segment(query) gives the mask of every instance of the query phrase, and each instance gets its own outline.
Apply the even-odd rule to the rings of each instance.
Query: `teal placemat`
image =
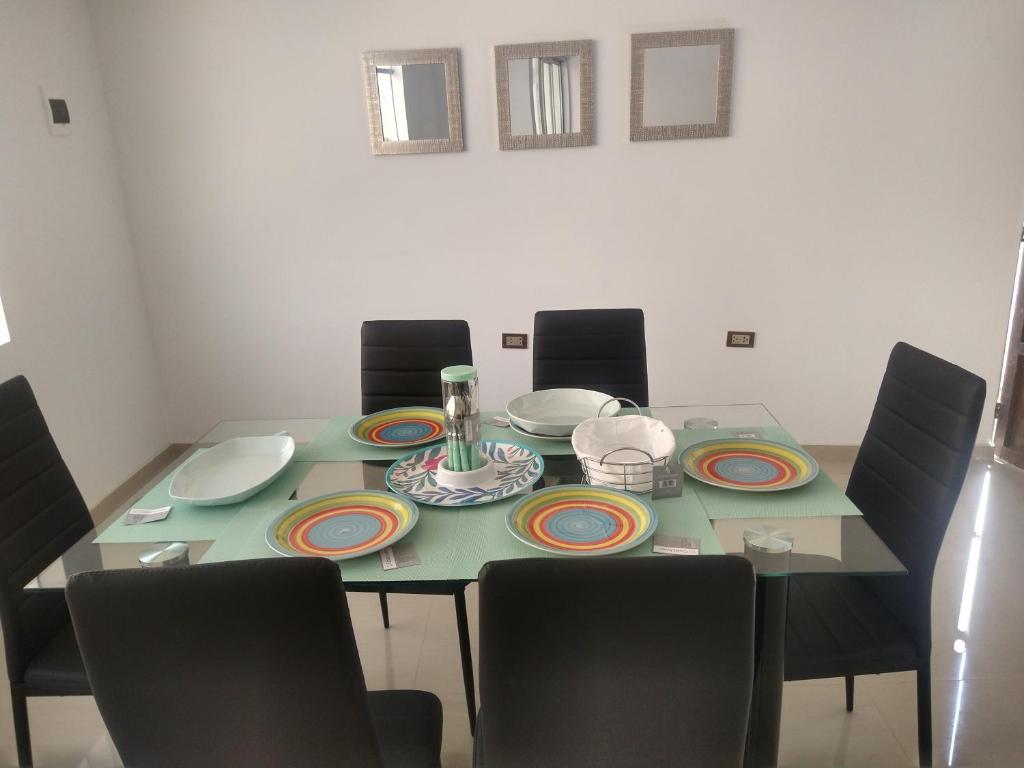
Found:
[[[488,561],[529,557],[565,557],[534,548],[522,542],[508,530],[505,520],[507,514],[519,498],[473,508],[463,508],[460,512],[460,520],[449,579],[475,579],[481,567]],[[722,549],[712,527],[692,491],[685,492],[682,498],[664,499],[653,502],[652,506],[658,518],[657,533],[690,537],[701,539],[701,554],[723,554]],[[612,557],[631,557],[652,555],[652,540],[648,539],[633,549]]]
[[[387,448],[366,445],[352,439],[349,435],[349,428],[362,416],[339,416],[331,419],[317,437],[311,442],[296,449],[296,460],[305,462],[393,460],[412,452],[417,447]],[[503,411],[489,411],[481,413],[482,431],[484,440],[513,442],[528,446],[542,455],[573,455],[570,441],[549,441],[533,439],[515,432],[508,428],[495,427],[487,422],[492,416],[505,415]]]
[[[796,517],[825,517],[861,515],[860,511],[824,472],[820,472],[811,483],[795,489],[771,492],[750,492],[715,487],[687,476],[684,481],[685,487],[694,489],[709,519],[730,519]],[[677,458],[685,448],[705,440],[732,437],[737,433],[759,433],[765,439],[799,447],[799,443],[782,427],[752,427],[748,428],[726,428],[715,430],[673,430],[677,443]]]
[[[375,581],[446,580],[450,578],[451,548],[459,522],[457,510],[440,509],[421,505],[419,518],[415,527],[402,541],[412,542],[421,561],[420,565],[384,571],[378,553],[371,553],[361,557],[340,562],[344,579],[351,581]],[[266,531],[275,518],[294,502],[278,502],[243,510],[218,538],[202,558],[202,562],[215,562],[279,556],[266,542]]]
[[[420,505],[420,516],[416,526],[403,540],[414,545],[422,564],[386,571],[382,568],[378,553],[340,562],[343,576],[347,581],[414,581],[475,580],[483,564],[492,560],[528,557],[558,557],[522,543],[509,532],[505,524],[506,514],[520,497],[484,505],[451,509]],[[204,556],[201,562],[210,562],[276,556],[266,542],[266,530],[276,516],[285,510],[289,503],[266,504],[258,513],[246,508],[234,519]],[[701,539],[701,554],[721,554],[723,550],[693,491],[688,491],[683,498],[660,500],[652,503],[659,520],[658,532]],[[652,542],[648,541],[620,556],[651,555]]]
[[[677,460],[682,451],[694,444],[708,440],[736,437],[741,434],[756,434],[764,439],[799,447],[799,443],[782,427],[761,426],[757,427],[734,427],[714,429],[674,429],[673,433],[675,437],[677,446]]]
[[[862,514],[826,474],[821,473],[814,481],[802,487],[784,491],[753,493],[713,487],[687,477],[684,483],[700,486],[697,490],[698,497],[709,519],[781,518],[854,516]]]
[[[218,539],[241,511],[249,505],[287,499],[296,489],[313,465],[293,462],[276,481],[251,499],[237,504],[218,506],[199,506],[171,501],[168,492],[169,486],[177,467],[132,506],[148,508],[172,505],[170,516],[161,521],[129,526],[123,524],[124,515],[101,532],[93,542],[98,544],[121,543],[150,543],[172,541],[197,541]]]
[[[338,416],[330,419],[325,427],[312,442],[297,448],[295,460],[305,462],[358,461],[369,460],[393,460],[409,453],[412,449],[407,447],[397,448],[385,448],[366,445],[353,440],[349,435],[349,428],[363,416]]]

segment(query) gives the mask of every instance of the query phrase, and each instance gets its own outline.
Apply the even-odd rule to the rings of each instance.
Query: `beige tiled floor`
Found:
[[[1024,472],[987,461],[984,453],[975,460],[940,554],[933,594],[934,621],[933,690],[935,765],[1012,766],[1024,764],[1021,746],[1024,741],[1024,657],[1019,640],[1024,629],[1024,602],[1018,597],[1024,569]],[[846,714],[841,680],[788,683],[785,688],[780,764],[784,766],[907,766],[916,764],[916,714],[914,678],[910,673],[858,678],[855,712]],[[376,595],[352,594],[350,602],[368,685],[372,688],[413,687],[434,691],[442,700],[445,709],[444,764],[450,768],[471,765],[471,748],[456,640],[453,602],[445,597],[391,595],[392,629],[382,629]],[[38,766],[101,768],[119,765],[91,698],[33,699],[29,707]],[[958,631],[972,541],[979,552],[969,632]],[[0,696],[0,766],[15,765],[9,700]],[[850,462],[831,458],[831,453],[822,466],[841,485],[845,484]],[[468,596],[471,627],[476,625],[476,591],[471,587]],[[988,500],[979,523],[979,501],[988,472]],[[965,641],[966,659],[952,647],[957,638]]]

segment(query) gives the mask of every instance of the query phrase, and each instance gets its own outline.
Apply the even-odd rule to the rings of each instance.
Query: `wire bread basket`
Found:
[[[674,435],[663,422],[644,415],[624,415],[613,417],[600,416],[609,403],[620,401],[631,404],[640,414],[640,407],[634,402],[625,398],[611,398],[602,405],[597,416],[584,421],[572,433],[572,445],[581,466],[585,482],[591,485],[605,486],[636,493],[646,493],[652,491],[654,467],[667,465],[675,451],[676,445]]]

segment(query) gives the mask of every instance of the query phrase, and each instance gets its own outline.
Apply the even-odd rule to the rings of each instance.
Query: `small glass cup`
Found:
[[[684,421],[684,429],[717,429],[719,425],[718,421],[714,419],[705,417],[692,417]]]
[[[785,529],[765,525],[752,527],[745,530],[743,534],[744,544],[744,556],[753,563],[756,573],[787,573],[790,568],[790,558],[793,547],[793,535]]]

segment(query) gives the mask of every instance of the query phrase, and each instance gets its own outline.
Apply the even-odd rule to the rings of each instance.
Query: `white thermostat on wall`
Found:
[[[62,91],[58,89],[42,87],[40,89],[43,101],[44,110],[48,127],[51,135],[58,136],[70,135],[71,131],[71,120],[67,100]]]

